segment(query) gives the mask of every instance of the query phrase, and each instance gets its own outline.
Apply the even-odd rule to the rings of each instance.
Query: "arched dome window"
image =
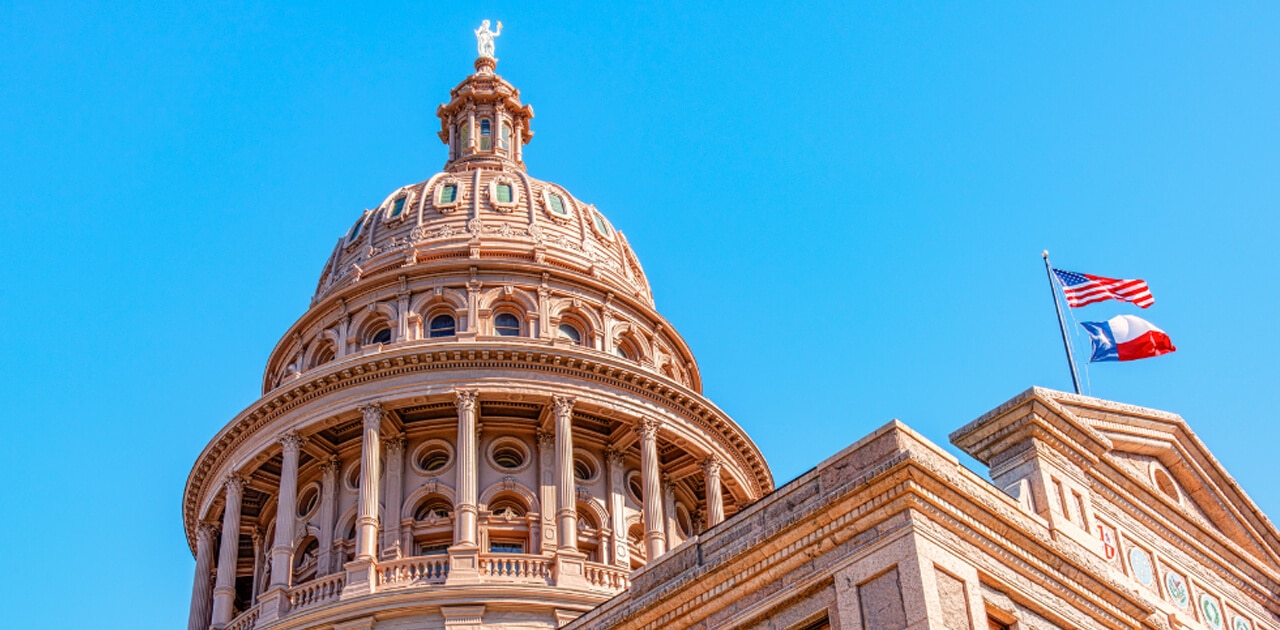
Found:
[[[488,151],[492,150],[492,142],[491,123],[489,119],[485,118],[480,120],[480,151]]]
[[[459,125],[458,135],[459,141],[459,154],[461,154],[462,150],[470,146],[470,125],[466,122],[464,122]]]
[[[429,323],[429,337],[433,338],[454,336],[456,328],[455,321],[451,315],[441,314],[432,318]]]
[[[396,198],[392,203],[389,209],[387,216],[388,220],[396,219],[402,216],[405,205],[407,200],[407,196],[401,195]]]
[[[417,521],[428,521],[450,517],[454,507],[445,499],[441,497],[431,497],[424,501],[415,509],[414,518]]]
[[[497,200],[500,203],[511,203],[513,199],[512,196],[512,187],[509,183],[500,183],[495,187]]]
[[[569,323],[561,323],[557,330],[558,338],[567,340],[577,345],[582,345],[582,332],[576,327]]]
[[[495,334],[499,336],[520,336],[521,332],[521,323],[519,318],[513,314],[504,312],[495,316],[494,321],[494,326]]]
[[[346,240],[348,244],[353,243],[360,235],[367,215],[362,215],[348,232]]]
[[[500,148],[504,150],[510,150],[511,129],[510,125],[504,122],[501,127],[501,132],[499,138]]]
[[[372,335],[369,340],[369,345],[378,344],[387,344],[391,342],[392,334],[390,328],[381,328]]]

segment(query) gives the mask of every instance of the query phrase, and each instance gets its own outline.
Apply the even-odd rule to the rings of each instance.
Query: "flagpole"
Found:
[[[1054,283],[1054,278],[1048,256],[1048,250],[1042,251],[1042,256],[1045,262],[1046,272],[1048,277],[1062,336],[1064,346],[1069,364],[1074,388],[1076,394],[1082,394],[1071,347],[1059,299],[1057,290]]]

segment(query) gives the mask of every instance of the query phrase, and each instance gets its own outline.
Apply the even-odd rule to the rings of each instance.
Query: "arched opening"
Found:
[[[441,555],[446,553],[452,542],[453,528],[453,504],[447,497],[433,494],[423,497],[414,510],[413,515],[414,522],[411,528],[413,540],[413,554],[418,555]]]
[[[494,331],[497,336],[508,336],[513,337],[521,335],[521,320],[515,315],[508,312],[497,313],[494,319]]]
[[[456,327],[454,317],[447,314],[440,314],[431,318],[428,327],[428,335],[430,338],[449,337],[456,335]]]
[[[529,553],[532,547],[528,514],[529,509],[522,497],[513,493],[504,493],[499,494],[489,501],[486,522],[489,542],[488,547],[490,553],[524,554]]]
[[[641,567],[645,564],[647,552],[645,542],[645,535],[643,525],[637,522],[630,525],[627,531],[627,543],[629,554],[631,567],[633,570]]]
[[[593,562],[601,562],[602,536],[601,525],[597,518],[594,510],[587,504],[580,502],[576,505],[577,515],[577,539],[579,551],[587,555],[587,560]]]
[[[510,149],[511,131],[510,124],[504,123],[501,126],[501,131],[499,139],[501,149],[505,151]]]
[[[311,580],[316,576],[319,553],[319,541],[314,537],[309,536],[300,543],[294,555],[293,578],[294,583],[299,583]]]
[[[491,123],[489,119],[485,118],[480,120],[480,151],[492,151],[492,136]]]

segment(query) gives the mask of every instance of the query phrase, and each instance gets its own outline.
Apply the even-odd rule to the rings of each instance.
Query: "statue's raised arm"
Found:
[[[490,30],[490,21],[486,19],[482,23],[479,28],[475,30],[479,57],[484,58],[495,58],[495,44],[494,39],[500,35],[502,28],[502,24],[500,20],[497,24],[497,31]]]

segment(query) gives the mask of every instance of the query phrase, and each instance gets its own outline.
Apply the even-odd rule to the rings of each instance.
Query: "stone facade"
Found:
[[[362,213],[325,262],[310,309],[287,331],[267,361],[262,398],[231,420],[200,454],[186,483],[182,515],[196,563],[188,630],[579,628],[784,628],[788,629],[1181,628],[1280,630],[1280,536],[1177,416],[1039,389],[1028,391],[952,435],[954,443],[991,468],[988,482],[900,423],[890,423],[775,492],[769,468],[746,433],[702,395],[698,367],[686,343],[655,309],[648,282],[626,239],[598,210],[557,185],[527,176],[522,153],[534,114],[487,56],[438,109],[448,159],[442,172],[392,192],[378,207]]]

